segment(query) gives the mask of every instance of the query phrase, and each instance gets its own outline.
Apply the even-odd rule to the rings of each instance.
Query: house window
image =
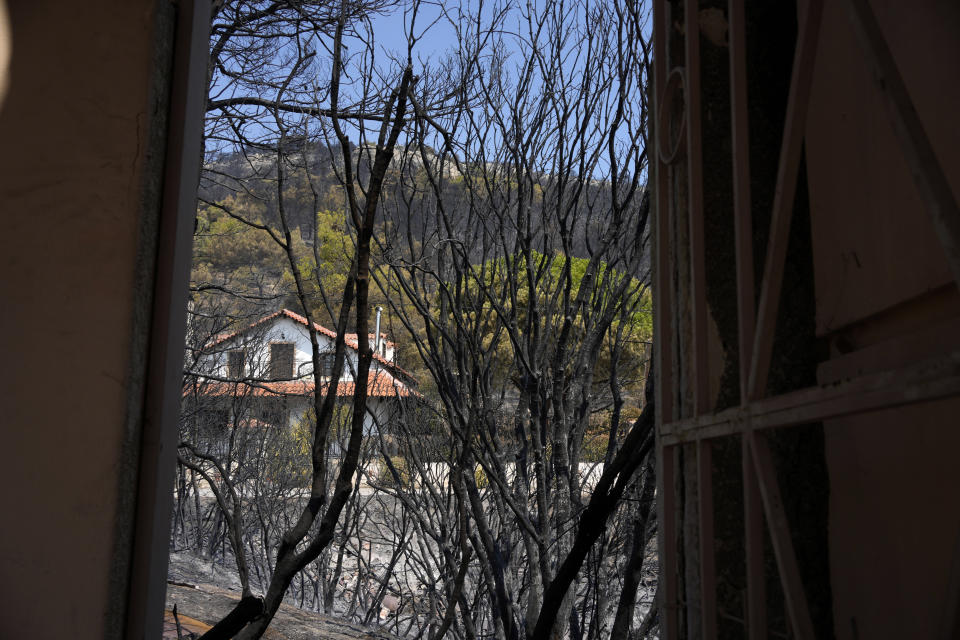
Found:
[[[290,379],[293,377],[294,363],[294,345],[291,343],[272,343],[270,346],[270,378],[276,380]]]
[[[335,353],[331,352],[321,353],[321,374],[326,377],[332,376],[335,360]]]
[[[239,379],[245,376],[245,352],[241,350],[228,351],[228,364],[227,362],[228,377],[234,379]]]

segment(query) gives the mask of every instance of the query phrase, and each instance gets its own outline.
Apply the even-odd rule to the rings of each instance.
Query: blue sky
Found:
[[[433,66],[450,52],[456,51],[459,45],[455,28],[444,14],[444,8],[455,18],[461,5],[465,14],[480,10],[488,26],[494,13],[508,6],[507,15],[502,24],[504,29],[517,31],[516,35],[506,34],[501,42],[507,51],[519,52],[529,38],[526,14],[548,11],[543,0],[463,0],[463,2],[424,2],[420,4],[414,32],[417,37],[427,32],[414,48],[414,73],[426,66]],[[378,17],[371,22],[380,69],[388,68],[385,52],[406,56],[407,44],[406,35],[411,17],[409,6],[413,2],[407,2],[396,8],[391,14]],[[579,40],[590,30],[589,14],[596,9],[612,9],[611,0],[587,0],[560,4],[560,13],[574,30],[564,47],[566,53],[581,52]],[[585,62],[572,55],[562,64],[568,74],[575,78]],[[505,72],[509,75],[518,71],[508,62]],[[645,36],[649,38],[649,30],[652,25],[648,22],[645,26]],[[541,78],[533,78],[534,85],[539,86]],[[513,59],[517,63],[521,62],[522,57]]]
[[[484,18],[481,29],[492,24],[494,12],[507,11],[501,28],[519,33],[507,33],[498,41],[503,53],[517,52],[529,45],[525,14],[547,11],[544,0],[463,0],[459,2],[430,1],[420,2],[414,32],[419,39],[414,50],[414,73],[430,75],[449,54],[455,55],[460,45],[452,20],[456,21],[460,11],[467,14],[480,11]],[[374,86],[394,86],[402,66],[395,58],[406,59],[407,34],[412,16],[411,6],[418,0],[405,0],[385,15],[371,19],[372,38],[375,44],[376,66],[383,77],[373,80]],[[591,31],[588,16],[594,9],[610,9],[609,0],[577,0],[568,4],[553,5],[552,21],[568,22],[572,30],[562,48],[568,54],[578,51],[585,56],[579,45],[588,34],[598,35]],[[349,37],[346,42],[348,61],[353,55],[353,73],[348,72],[341,85],[341,104],[348,104],[354,98],[371,90],[365,83],[371,77],[360,69],[367,69],[363,45]],[[315,48],[320,54],[311,65],[321,102],[327,98],[321,92],[330,75],[329,42],[321,44],[313,42],[306,48]],[[250,118],[243,126],[248,133],[268,139],[275,134],[272,118],[268,113]],[[575,82],[585,59],[571,56],[561,64],[567,77]],[[513,64],[519,64],[524,56],[518,56],[498,70],[507,79],[518,71]],[[343,122],[350,138],[360,137],[355,123]],[[378,125],[367,121],[368,133],[375,137]],[[536,91],[543,79],[535,72],[532,81]],[[495,142],[499,135],[495,131],[487,142]],[[642,90],[635,84],[631,91]]]
[[[420,8],[414,32],[419,36],[428,30],[427,36],[418,42],[416,50],[423,55],[441,54],[445,51],[457,45],[455,32],[437,4],[422,4]],[[389,15],[377,17],[372,23],[378,50],[401,52],[406,51],[407,43],[406,34],[411,17],[409,9],[398,7]]]

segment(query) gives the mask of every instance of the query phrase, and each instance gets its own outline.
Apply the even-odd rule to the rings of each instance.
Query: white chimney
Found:
[[[381,327],[382,306],[377,306],[376,312],[375,331],[374,346],[373,351],[378,354],[380,353]]]

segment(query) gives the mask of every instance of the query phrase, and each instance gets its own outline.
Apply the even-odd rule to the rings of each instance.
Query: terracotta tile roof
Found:
[[[373,397],[408,397],[412,395],[420,398],[420,394],[413,390],[386,371],[381,371],[372,372],[372,374],[368,380],[368,396]],[[355,382],[351,381],[343,381],[338,384],[337,396],[351,396],[354,394]]]
[[[308,324],[305,317],[287,309],[282,309],[261,318],[237,331],[232,332],[222,333],[214,337],[207,345],[207,347],[214,347],[241,335],[255,328],[282,316],[289,318],[305,326]],[[319,333],[335,340],[337,336],[335,332],[314,322],[313,325],[315,330]],[[357,350],[356,342],[351,346]]]
[[[281,395],[304,396],[313,394],[314,383],[301,380],[292,380],[290,381],[264,382],[210,382],[200,385],[197,391],[199,395],[210,396],[242,396],[246,395],[259,396],[272,396]],[[194,390],[188,387],[183,395],[189,395]]]
[[[199,394],[206,396],[241,396],[246,395],[259,396],[308,396],[313,394],[316,385],[311,381],[301,380],[249,383],[247,382],[211,382],[199,388]],[[368,397],[420,397],[419,393],[413,390],[386,371],[374,371],[368,380]],[[352,397],[355,389],[355,382],[351,380],[338,382],[337,397]],[[191,389],[185,389],[184,395],[189,395]],[[326,384],[320,390],[326,394]]]

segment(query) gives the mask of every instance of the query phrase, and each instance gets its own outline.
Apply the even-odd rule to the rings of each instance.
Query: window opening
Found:
[[[321,374],[326,377],[330,377],[333,373],[335,358],[335,353],[331,352],[321,354]]]
[[[293,378],[294,356],[294,345],[291,343],[272,343],[270,346],[270,378],[276,380],[286,380]]]
[[[234,350],[228,352],[228,377],[234,379],[239,379],[245,376],[245,365],[246,355],[244,350]]]

